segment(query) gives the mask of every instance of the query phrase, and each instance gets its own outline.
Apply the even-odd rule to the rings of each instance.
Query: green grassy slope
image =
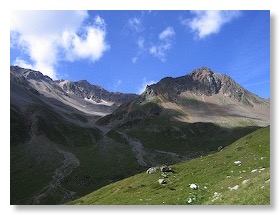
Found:
[[[69,203],[70,204],[96,204],[100,205],[113,204],[165,205],[210,204],[223,204],[227,205],[231,204],[250,205],[265,205],[270,204],[270,128],[266,127],[258,130],[247,135],[220,151],[206,156],[183,162],[173,165],[174,173],[168,173],[168,178],[165,179],[167,184],[161,186],[158,182],[158,178],[163,178],[159,171],[153,174],[142,173],[106,186],[88,195]],[[192,183],[198,184],[199,189],[193,190],[188,187]],[[242,161],[241,166],[234,165],[234,161]],[[238,190],[231,190],[231,188],[237,187],[238,184]]]

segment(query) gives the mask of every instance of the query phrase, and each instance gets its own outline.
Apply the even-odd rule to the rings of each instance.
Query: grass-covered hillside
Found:
[[[270,204],[270,127],[266,127],[258,130],[247,135],[221,150],[215,153],[202,157],[172,165],[173,173],[167,173],[165,179],[159,170],[152,174],[142,173],[106,186],[88,195],[69,203],[70,204],[90,204],[105,205],[109,204],[166,205],[210,204],[239,205],[266,205]],[[193,183],[199,186],[195,191],[188,186]],[[159,184],[158,179],[164,179],[167,184]],[[238,166],[238,161],[242,162]]]

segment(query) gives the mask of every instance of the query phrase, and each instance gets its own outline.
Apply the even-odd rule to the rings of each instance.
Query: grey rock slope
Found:
[[[10,73],[11,71],[11,83],[22,84],[30,90],[35,92],[39,95],[41,95],[41,98],[45,97],[49,99],[51,98],[61,102],[66,105],[74,108],[82,112],[93,115],[98,116],[103,116],[110,113],[114,110],[121,104],[130,100],[131,100],[137,96],[136,94],[129,94],[117,93],[109,92],[101,87],[93,85],[86,81],[80,81],[74,82],[63,80],[54,81],[50,78],[42,74],[41,72],[28,69],[21,68],[17,66],[11,66]],[[15,87],[11,87],[11,93],[16,96],[16,94],[12,92]],[[16,98],[11,100],[17,100]]]

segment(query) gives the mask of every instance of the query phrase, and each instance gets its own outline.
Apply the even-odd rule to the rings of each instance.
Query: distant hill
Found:
[[[221,150],[210,155],[179,163],[171,166],[174,171],[162,174],[159,170],[152,174],[142,173],[106,186],[69,204],[84,205],[94,204],[97,205],[168,205],[199,205],[203,204],[212,205],[270,205],[270,128],[266,127],[258,130],[247,135]],[[158,179],[164,179],[167,184],[159,184]],[[191,189],[190,184],[198,185],[198,189]]]

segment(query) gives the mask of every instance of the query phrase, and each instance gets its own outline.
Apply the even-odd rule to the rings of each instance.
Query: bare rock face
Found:
[[[183,92],[189,92],[194,94],[199,95],[211,96],[219,93],[225,96],[246,104],[250,106],[250,99],[257,103],[259,102],[259,97],[253,94],[246,90],[232,79],[228,76],[213,72],[212,70],[206,67],[202,67],[194,70],[194,71],[184,76],[176,78],[168,77],[164,78],[157,83],[152,85],[148,86],[142,95],[148,100],[160,94],[167,96],[171,100],[176,100],[176,97]]]
[[[137,95],[135,94],[125,94],[117,92],[116,93],[110,92],[106,90],[100,86],[95,85],[91,85],[88,81],[84,80],[80,80],[82,81],[73,82],[69,82],[63,83],[62,86],[63,90],[74,93],[76,95],[81,98],[84,98],[93,101],[97,103],[101,103],[103,101],[112,102],[117,105],[127,102],[137,97]],[[59,80],[61,81],[56,81],[59,83],[64,82],[64,80]]]

